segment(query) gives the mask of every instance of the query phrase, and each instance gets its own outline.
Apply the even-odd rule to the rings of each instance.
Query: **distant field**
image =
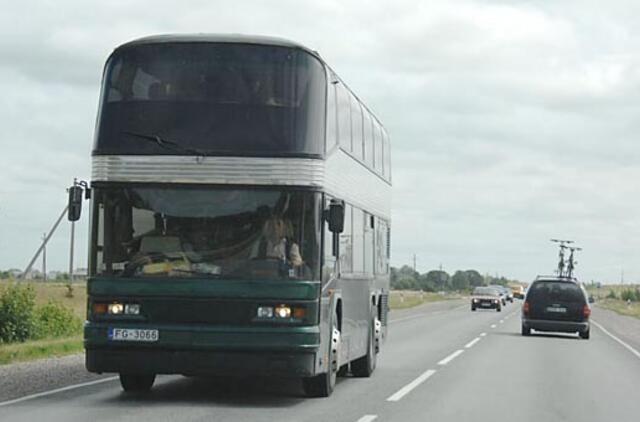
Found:
[[[623,315],[625,315],[640,318],[640,302],[637,301],[629,303],[623,300],[607,298],[612,290],[618,298],[620,298],[621,292],[629,289],[633,290],[639,286],[637,285],[625,284],[623,285],[604,285],[600,288],[597,288],[589,286],[587,290],[596,300],[597,305],[603,308],[611,310]]]
[[[82,338],[80,332],[76,336],[52,339],[32,340],[21,343],[0,344],[0,365],[55,356],[60,356],[82,352]],[[86,284],[76,282],[72,283],[72,296],[68,297],[69,290],[65,283],[55,282],[37,282],[27,281],[19,282],[13,281],[13,283],[22,283],[32,286],[36,294],[36,305],[42,305],[50,301],[55,301],[72,310],[74,314],[82,320],[86,319]],[[8,284],[8,280],[0,280],[0,289]]]
[[[410,291],[406,291],[392,290],[390,294],[389,303],[390,309],[404,309],[414,307],[426,303],[460,298],[461,296],[457,294]]]

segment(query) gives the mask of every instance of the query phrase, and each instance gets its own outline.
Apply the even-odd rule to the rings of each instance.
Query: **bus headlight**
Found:
[[[275,310],[275,316],[282,319],[289,319],[291,316],[291,308],[288,306],[284,305],[280,305],[275,307],[274,312]]]
[[[124,305],[121,303],[112,303],[107,305],[108,313],[109,314],[118,315],[123,313],[124,311]]]

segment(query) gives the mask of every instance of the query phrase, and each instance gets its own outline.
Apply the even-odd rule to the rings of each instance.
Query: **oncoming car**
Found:
[[[472,293],[471,302],[471,310],[475,312],[477,308],[486,309],[496,309],[497,313],[502,311],[502,304],[501,293],[496,289],[489,287],[476,287]]]
[[[540,277],[532,283],[526,294],[522,308],[522,336],[530,335],[532,329],[537,331],[578,333],[581,338],[589,340],[590,332],[590,326],[589,319],[591,310],[587,300],[587,296],[584,290],[575,279],[554,277]]]

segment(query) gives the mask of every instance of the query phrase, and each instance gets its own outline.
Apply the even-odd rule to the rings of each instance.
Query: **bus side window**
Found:
[[[374,230],[370,224],[371,220],[371,215],[365,212],[363,221],[364,225],[364,273],[370,276],[374,274]]]
[[[350,96],[348,91],[342,83],[337,83],[337,99],[338,121],[338,129],[339,143],[341,148],[349,152],[352,152],[351,133],[351,115]]]
[[[363,133],[364,139],[364,162],[371,168],[373,168],[373,147],[372,124],[371,119],[369,113],[364,109],[364,121],[363,125],[364,129]]]
[[[326,152],[330,152],[337,144],[337,125],[336,121],[337,117],[336,96],[336,85],[331,82],[336,77],[332,74],[330,74],[330,79],[327,88],[327,110],[326,133]]]
[[[333,254],[333,234],[329,229],[327,221],[323,219],[324,220],[322,225],[323,229],[323,254],[322,277],[322,284],[324,285],[337,276],[336,271],[336,258]],[[328,208],[330,203],[331,197],[327,196],[326,195],[323,210]]]
[[[352,152],[354,156],[358,159],[363,160],[363,125],[362,110],[359,102],[356,98],[352,96],[350,104],[351,106],[351,112],[352,124],[351,128],[352,138],[352,145],[353,147]]]
[[[364,271],[364,216],[362,210],[352,206],[352,237],[353,259],[353,272],[361,275]]]
[[[346,203],[345,208],[344,230],[340,235],[340,270],[341,274],[350,274],[353,270],[353,253],[352,230],[352,207]]]

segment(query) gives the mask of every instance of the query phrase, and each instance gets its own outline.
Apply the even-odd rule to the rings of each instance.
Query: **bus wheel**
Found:
[[[375,316],[372,316],[369,329],[367,353],[365,356],[351,362],[351,371],[353,376],[358,377],[370,377],[376,368],[377,357],[376,348],[376,320]]]
[[[341,341],[341,334],[337,327],[337,314],[334,314],[332,322],[332,335],[329,347],[329,367],[327,372],[320,374],[316,376],[302,379],[303,389],[306,395],[310,397],[327,397],[331,395],[334,389],[338,372],[340,370],[339,357]]]
[[[119,376],[120,382],[122,387],[125,392],[146,392],[150,390],[155,380],[155,374],[126,374],[120,373]]]

